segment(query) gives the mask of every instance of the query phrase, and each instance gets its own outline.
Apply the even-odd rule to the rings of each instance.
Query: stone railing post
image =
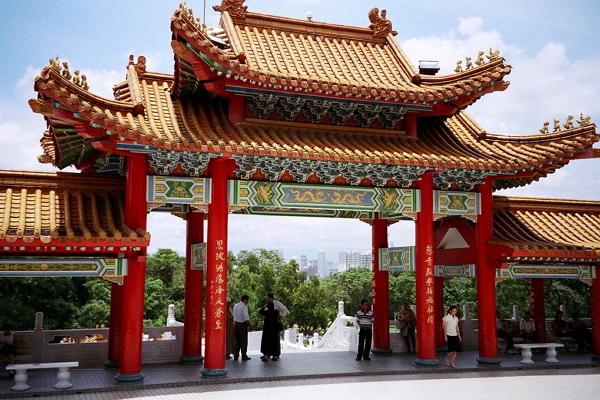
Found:
[[[462,308],[463,308],[462,312],[463,314],[462,319],[465,320],[470,320],[471,318],[470,309],[469,305],[464,304]]]
[[[518,305],[513,305],[512,310],[512,320],[514,321],[518,321],[520,318],[519,312],[519,308]]]

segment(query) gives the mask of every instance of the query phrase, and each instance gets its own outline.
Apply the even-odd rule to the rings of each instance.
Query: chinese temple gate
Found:
[[[550,174],[572,160],[596,157],[597,127],[585,116],[542,128],[540,133],[523,136],[488,134],[463,110],[486,94],[507,89],[511,68],[497,51],[481,52],[449,75],[435,77],[430,70],[416,70],[395,40],[391,21],[375,7],[362,28],[252,13],[238,0],[225,0],[213,9],[221,13],[220,27],[206,30],[185,4],[178,7],[171,20],[174,73],[168,74],[147,71],[145,57],[130,57],[125,80],[114,85],[114,100],[90,93],[86,78],[55,58],[35,78],[37,97],[28,104],[47,121],[39,161],[59,167],[76,166],[81,174],[50,173],[0,172],[0,254],[3,277],[10,271],[29,271],[25,260],[61,259],[66,265],[84,257],[127,266],[96,274],[112,280],[109,362],[118,366],[117,381],[142,380],[141,350],[146,250],[150,239],[146,229],[148,211],[169,211],[187,220],[184,362],[204,361],[204,376],[224,376],[227,285],[228,213],[353,218],[362,220],[372,225],[374,329],[374,352],[390,353],[388,271],[381,260],[388,246],[387,226],[401,219],[416,220],[416,246],[411,251],[416,278],[417,316],[417,365],[437,365],[436,342],[440,336],[439,320],[443,312],[442,287],[445,276],[475,276],[479,319],[479,362],[498,363],[495,320],[495,282],[508,276],[534,279],[537,323],[543,323],[543,277],[581,278],[592,284],[594,355],[600,355],[600,282],[595,278],[600,259],[600,202],[493,197],[494,190],[527,185]],[[205,355],[201,350],[204,290],[206,294]],[[206,247],[205,265],[192,256]],[[208,229],[204,246],[203,224],[206,217]]]

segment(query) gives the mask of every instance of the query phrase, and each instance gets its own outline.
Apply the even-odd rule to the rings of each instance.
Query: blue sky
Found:
[[[555,117],[564,120],[568,114],[588,113],[596,121],[600,120],[600,28],[600,1],[499,1],[433,0],[420,2],[392,0],[290,0],[268,1],[248,0],[246,3],[251,11],[301,18],[310,10],[315,20],[362,26],[368,26],[367,13],[371,7],[385,8],[398,33],[397,39],[414,63],[421,59],[438,59],[446,72],[450,71],[457,59],[472,56],[490,47],[499,48],[514,70],[508,78],[512,83],[507,91],[486,96],[468,110],[490,132],[515,133],[536,132],[543,122]],[[44,129],[43,119],[29,111],[26,100],[33,96],[32,79],[49,58],[58,55],[87,73],[93,91],[109,96],[111,85],[124,78],[128,54],[146,55],[151,71],[172,72],[173,61],[170,45],[170,18],[179,2],[167,0],[105,1],[45,0],[3,0],[0,16],[0,159],[0,168],[50,169],[34,160],[40,152],[38,141]],[[282,248],[286,256],[305,254],[316,257],[318,249],[326,250],[330,259],[335,259],[338,251],[347,249],[370,250],[370,234],[368,226],[357,221],[233,216],[230,225],[231,248],[235,250],[258,247]],[[521,195],[600,199],[600,159],[573,162],[552,176],[532,185],[508,193]],[[153,247],[171,247],[182,250],[184,246],[184,224],[173,216],[152,214],[149,230],[153,233]],[[390,230],[390,241],[399,244],[413,243],[412,223],[395,224]],[[218,15],[211,10],[215,0],[207,2],[207,21],[212,27],[218,23]],[[187,2],[201,16],[202,0]]]

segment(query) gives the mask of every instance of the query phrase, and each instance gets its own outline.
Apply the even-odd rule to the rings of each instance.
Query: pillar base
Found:
[[[478,363],[485,364],[494,365],[498,365],[501,363],[501,359],[499,358],[479,357],[479,355],[476,359]]]
[[[436,358],[437,359],[424,359],[416,358],[414,362],[415,362],[416,365],[421,366],[438,366],[440,361]]]
[[[593,354],[591,357],[591,360],[595,362],[600,362],[600,355]]]
[[[203,362],[204,358],[202,355],[197,355],[199,356],[183,356],[181,360],[181,363],[184,364],[199,364]]]
[[[392,349],[390,348],[382,348],[374,347],[371,349],[371,353],[372,353],[379,356],[391,356],[392,354]]]
[[[107,360],[104,365],[106,369],[116,370],[118,367],[118,361],[114,360]]]
[[[134,374],[124,374],[120,373],[115,376],[115,380],[120,383],[125,383],[138,382],[143,380],[145,376],[141,371],[140,373]]]
[[[226,369],[213,369],[203,368],[201,371],[202,376],[205,378],[215,378],[222,377],[228,374]]]

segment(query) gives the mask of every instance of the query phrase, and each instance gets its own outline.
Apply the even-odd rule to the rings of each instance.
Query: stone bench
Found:
[[[53,362],[51,363],[23,364],[11,364],[6,366],[6,370],[11,370],[15,371],[14,384],[10,389],[17,391],[24,391],[30,388],[27,382],[28,377],[27,372],[28,370],[37,369],[49,369],[58,368],[57,382],[53,387],[57,389],[67,389],[73,386],[70,380],[70,368],[74,368],[79,366],[79,362]]]
[[[528,344],[515,344],[514,347],[522,349],[522,359],[520,362],[524,364],[534,364],[534,361],[532,359],[532,353],[531,349],[538,348],[546,348],[546,358],[545,362],[552,363],[556,363],[560,361],[556,357],[557,355],[556,348],[561,348],[565,345],[558,343],[530,343]]]

